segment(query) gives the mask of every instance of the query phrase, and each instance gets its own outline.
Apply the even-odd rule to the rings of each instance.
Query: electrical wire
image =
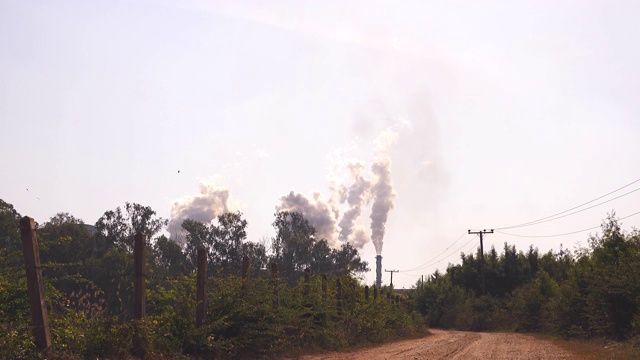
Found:
[[[457,254],[459,254],[458,251],[462,249],[465,246],[474,240],[475,240],[475,238],[470,240],[462,246],[455,251],[451,253],[437,262],[430,265],[428,266],[432,266],[440,263],[448,259]],[[415,277],[419,277],[423,275],[424,274],[409,273],[401,271],[398,273],[408,276]],[[463,253],[471,253],[473,249],[477,247],[476,243],[473,246]]]
[[[515,225],[505,227],[495,228],[493,229],[498,230],[502,230],[532,225],[540,223],[547,222],[543,220],[551,219],[547,221],[553,221],[556,216],[564,214],[568,212],[579,208],[606,197],[610,195],[634,184],[640,182],[640,178],[636,180],[621,187],[608,193],[603,195],[584,203],[561,212],[545,217],[535,220]],[[639,190],[640,188],[623,195],[599,204],[593,206],[589,208],[580,211],[586,210],[591,208],[605,203]],[[571,215],[570,213],[565,216]]]
[[[438,264],[448,259],[452,256],[458,253],[461,249],[465,247],[471,242],[475,240],[475,237],[474,237],[455,250],[451,253],[447,255],[443,258],[435,262],[432,262],[442,255],[442,253],[434,258],[428,262],[418,267],[408,270],[400,271],[403,272],[410,272],[412,271],[424,269],[424,268]]]
[[[414,268],[409,269],[405,270],[402,270],[402,272],[410,272],[415,270],[420,269],[426,266],[430,263],[435,260],[439,257],[446,252],[466,235],[469,233],[465,232],[456,240],[443,251],[442,252],[426,262]]]
[[[599,203],[583,209],[579,210],[560,216],[549,218],[549,217],[545,220],[534,222],[509,227],[495,228],[493,230],[500,230],[524,227],[541,224],[544,223],[562,218],[582,212],[612,201],[628,195],[637,191],[640,191],[640,187],[636,189],[616,197]]]
[[[503,232],[498,230],[494,230],[498,233],[506,235],[515,237],[532,238],[544,238],[557,237],[575,234],[595,229],[602,227],[599,225],[594,227],[593,227],[576,231],[559,234],[549,235],[528,235],[514,234]],[[639,212],[634,213],[625,217],[620,218],[620,220],[623,220],[639,214],[640,214],[640,210]]]

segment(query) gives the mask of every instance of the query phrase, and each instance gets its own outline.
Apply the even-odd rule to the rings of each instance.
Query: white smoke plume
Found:
[[[371,167],[371,170],[374,178],[372,182],[371,191],[373,202],[370,215],[371,223],[371,239],[373,243],[377,254],[381,255],[386,224],[389,213],[394,207],[394,199],[396,195],[393,189],[391,178],[391,161],[388,155],[390,149],[398,139],[399,133],[388,128],[380,134],[375,142],[377,154],[376,158]]]
[[[308,222],[315,228],[317,237],[326,239],[329,245],[333,247],[338,246],[338,239],[337,214],[340,214],[330,201],[324,199],[319,192],[314,192],[310,198],[302,194],[291,192],[287,195],[280,197],[280,204],[276,207],[277,211],[288,211],[301,213]]]
[[[287,195],[280,197],[280,204],[275,208],[279,211],[293,211],[301,213],[316,230],[317,238],[325,238],[333,248],[347,242],[359,249],[371,241],[375,247],[377,254],[381,253],[386,224],[389,213],[394,207],[394,200],[396,195],[393,189],[391,178],[391,163],[388,153],[399,138],[399,130],[408,126],[402,123],[382,131],[374,141],[375,149],[374,161],[369,175],[363,162],[354,160],[347,161],[337,152],[330,157],[333,163],[332,171],[329,176],[329,185],[330,195],[328,199],[323,198],[320,193],[314,192],[311,197],[292,191]],[[370,216],[371,237],[370,237],[361,218],[363,210],[373,200]],[[340,217],[340,206],[345,203],[349,206]],[[346,167],[348,171],[348,177],[344,176]]]
[[[362,228],[363,226],[359,224],[358,232],[354,231],[354,225],[356,221],[361,215],[363,206],[367,200],[370,186],[370,182],[362,176],[365,167],[363,163],[359,162],[350,162],[348,166],[352,177],[354,181],[349,190],[345,199],[350,207],[343,215],[339,223],[340,231],[339,239],[344,242],[347,241],[356,247],[361,248],[367,243],[369,238]]]
[[[184,220],[189,219],[205,223],[209,222],[218,216],[227,212],[232,212],[237,210],[238,206],[230,196],[229,189],[223,186],[220,178],[208,180],[202,180],[199,185],[199,193],[193,196],[186,196],[174,202],[171,211],[171,218],[168,225],[168,230],[172,238],[182,242],[184,235],[181,225]]]

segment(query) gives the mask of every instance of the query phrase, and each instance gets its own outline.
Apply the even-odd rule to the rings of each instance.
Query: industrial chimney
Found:
[[[376,286],[379,290],[381,288],[382,276],[382,268],[381,264],[382,260],[382,256],[381,255],[377,255],[376,258]]]

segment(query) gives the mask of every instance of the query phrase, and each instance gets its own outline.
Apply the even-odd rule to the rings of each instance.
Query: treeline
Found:
[[[501,255],[493,248],[484,254],[485,262],[486,293],[481,288],[479,255],[462,255],[462,264],[449,266],[444,274],[436,272],[423,284],[418,283],[414,296],[415,303],[420,312],[426,316],[430,326],[479,331],[492,330],[552,333],[567,338],[583,338],[602,337],[622,340],[639,337],[640,328],[640,232],[636,229],[629,233],[623,233],[615,216],[609,216],[603,224],[601,234],[589,237],[588,246],[572,253],[565,249],[541,254],[532,246],[526,251],[517,251],[515,245],[505,244]]]
[[[327,240],[316,238],[315,230],[300,213],[277,212],[273,224],[277,235],[260,243],[246,241],[247,222],[240,212],[223,214],[210,223],[185,220],[179,235],[185,242],[177,243],[161,233],[168,223],[147,206],[126,203],[124,207],[108,211],[91,227],[69,214],[59,213],[43,224],[36,224],[54,352],[61,358],[123,358],[142,345],[148,358],[196,355],[211,358],[253,358],[312,348],[333,349],[369,342],[378,342],[418,333],[424,328],[422,318],[382,296],[366,300],[358,275],[368,270],[368,264],[360,259],[357,250],[347,243],[336,250],[328,246]],[[38,357],[33,341],[26,281],[19,228],[20,215],[12,205],[0,200],[0,358],[29,359]],[[147,319],[142,325],[133,321],[133,235],[144,231],[147,240]],[[205,326],[195,327],[196,297],[196,255],[199,248],[207,249],[209,274]],[[249,276],[241,278],[242,260],[246,255],[250,260]],[[267,269],[274,262],[281,269],[276,283]],[[310,269],[312,274],[309,284],[303,281],[304,269]],[[323,294],[320,273],[327,275],[326,290]],[[342,287],[342,300],[338,298],[338,279]],[[145,335],[134,340],[133,333],[141,334]]]

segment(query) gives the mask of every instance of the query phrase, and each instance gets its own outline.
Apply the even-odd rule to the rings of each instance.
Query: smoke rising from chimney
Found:
[[[350,162],[348,166],[350,171],[350,174],[354,181],[349,190],[345,199],[350,207],[343,215],[339,223],[340,231],[340,240],[344,242],[349,242],[357,248],[361,248],[369,241],[369,237],[365,230],[361,221],[357,222],[361,214],[363,206],[367,200],[368,194],[370,187],[370,182],[363,177],[362,173],[365,167],[363,162]]]
[[[336,174],[331,174],[329,187],[331,195],[327,200],[320,193],[315,192],[308,196],[292,191],[288,194],[280,198],[280,204],[276,206],[277,211],[291,211],[300,212],[316,230],[318,238],[326,238],[330,246],[335,247],[347,242],[360,250],[372,240],[377,254],[381,254],[385,228],[389,213],[394,207],[395,193],[393,189],[391,178],[391,162],[388,154],[392,146],[396,143],[399,136],[397,129],[404,126],[395,126],[382,131],[374,142],[375,148],[375,159],[368,174],[364,162],[356,160],[346,161],[339,161],[334,158],[334,172],[348,170],[348,177],[350,185],[345,185],[344,179]],[[370,216],[370,223],[371,235],[367,233],[366,227],[361,218],[363,210],[373,200]],[[349,206],[343,211],[341,216],[340,206],[345,203]]]
[[[373,203],[370,216],[371,222],[371,238],[377,254],[380,255],[382,251],[383,241],[388,214],[394,207],[393,199],[396,197],[391,183],[390,160],[385,158],[378,160],[372,164],[372,171],[375,177],[375,181],[371,189],[373,196]]]
[[[381,255],[386,226],[389,213],[394,207],[394,203],[395,193],[393,189],[391,178],[391,161],[388,155],[390,148],[394,145],[398,138],[399,134],[391,129],[387,129],[381,133],[375,141],[376,149],[377,150],[376,159],[372,165],[371,169],[374,179],[372,183],[371,190],[373,201],[370,217],[371,221],[371,238],[375,248],[377,255]]]

